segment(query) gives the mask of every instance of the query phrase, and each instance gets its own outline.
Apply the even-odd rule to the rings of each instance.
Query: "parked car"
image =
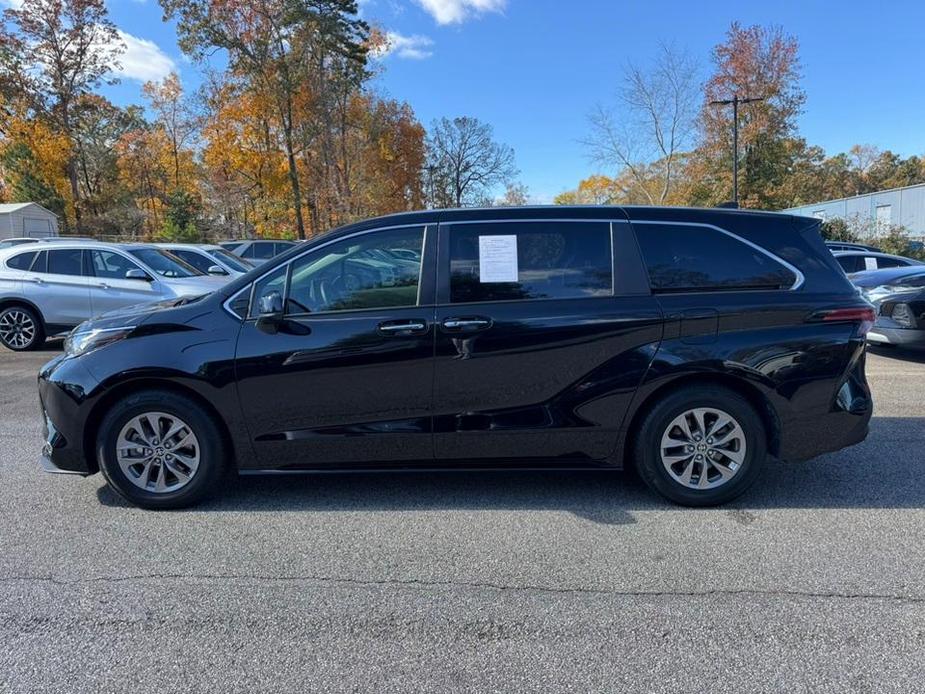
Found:
[[[833,253],[839,264],[847,274],[865,271],[904,266],[922,265],[922,262],[911,258],[883,253],[867,251],[841,251]]]
[[[158,247],[163,248],[203,273],[219,276],[228,276],[235,277],[247,272],[255,267],[248,261],[217,245],[172,243],[157,243]]]
[[[261,265],[277,255],[281,254],[296,245],[293,241],[258,239],[239,242],[222,242],[222,247],[247,260],[255,266]]]
[[[871,344],[925,348],[925,266],[909,266],[858,273],[851,278],[854,284],[860,288],[863,296],[874,305],[877,315],[875,324],[866,337]]]
[[[40,239],[25,237],[19,237],[17,238],[12,238],[0,240],[0,250],[4,250],[15,246],[37,242]]]
[[[864,374],[865,336],[875,316],[821,241],[816,220],[757,212],[634,207],[521,208],[411,212],[354,224],[309,241],[208,296],[133,309],[82,324],[68,338],[64,353],[41,368],[39,390],[47,429],[42,458],[47,469],[88,475],[100,471],[115,491],[141,507],[170,508],[191,504],[214,489],[227,464],[247,473],[345,469],[487,466],[617,469],[634,463],[649,486],[677,503],[698,506],[722,503],[744,492],[757,478],[767,455],[797,462],[865,439],[873,402]],[[393,249],[417,251],[414,268]]]
[[[151,245],[119,245],[85,241],[63,242],[51,244],[29,244],[0,251],[0,342],[7,348],[19,351],[39,348],[48,336],[60,335],[93,316],[131,305],[211,292],[223,285],[228,278],[208,277],[164,250]]]
[[[880,249],[874,246],[850,242],[830,241],[826,241],[825,244],[833,253],[839,251],[870,251],[880,253]]]

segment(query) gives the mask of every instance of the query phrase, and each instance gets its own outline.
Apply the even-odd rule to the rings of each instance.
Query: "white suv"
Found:
[[[208,293],[222,286],[230,277],[215,277],[204,274],[163,249],[147,244],[112,244],[85,241],[28,244],[0,250],[0,344],[17,351],[36,349],[44,343],[46,337],[62,334],[95,315],[133,305]]]

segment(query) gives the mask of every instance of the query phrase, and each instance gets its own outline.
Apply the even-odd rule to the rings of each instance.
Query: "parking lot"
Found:
[[[925,356],[879,351],[867,364],[877,403],[870,438],[859,446],[803,464],[771,463],[754,490],[728,508],[701,510],[678,509],[654,497],[633,476],[616,473],[460,473],[246,478],[229,483],[218,498],[192,511],[152,513],[125,506],[105,488],[102,479],[46,475],[39,469],[40,427],[34,381],[38,366],[55,354],[55,345],[35,354],[0,353],[0,692],[70,692],[545,691],[922,691],[925,676]]]

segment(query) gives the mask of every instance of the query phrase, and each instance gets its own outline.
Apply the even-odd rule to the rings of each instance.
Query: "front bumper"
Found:
[[[925,330],[919,330],[882,325],[879,320],[868,333],[867,338],[868,342],[875,345],[880,344],[884,344],[908,347],[925,348]]]
[[[75,360],[62,355],[43,366],[38,375],[38,387],[41,412],[43,419],[43,443],[39,462],[46,472],[86,475],[95,473],[98,469],[95,459],[88,459],[84,438],[90,406],[89,399],[97,384],[89,372]]]

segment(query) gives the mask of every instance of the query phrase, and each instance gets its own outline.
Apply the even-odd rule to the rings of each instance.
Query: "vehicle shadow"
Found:
[[[563,511],[596,523],[611,525],[635,524],[638,511],[685,512],[683,508],[664,501],[649,490],[633,472],[602,471],[477,471],[370,473],[246,476],[227,481],[212,499],[195,508],[194,512],[289,512],[476,511]],[[872,422],[870,438],[862,444],[803,463],[787,463],[770,459],[752,490],[728,505],[705,512],[732,512],[747,521],[747,511],[787,508],[920,508],[925,502],[925,458],[920,447],[925,439],[925,417],[877,417]],[[111,507],[127,505],[104,485],[98,491],[100,502]]]

